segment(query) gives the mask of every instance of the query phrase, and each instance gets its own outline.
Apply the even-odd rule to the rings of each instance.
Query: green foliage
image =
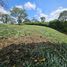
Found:
[[[47,22],[41,23],[43,22],[24,22],[23,24],[29,25],[33,25],[44,26],[48,26],[49,23]]]
[[[67,35],[67,21],[66,21],[62,23],[62,32],[66,33]]]
[[[45,17],[40,17],[41,21],[41,22],[45,22]]]
[[[10,20],[10,15],[8,14],[3,14],[1,17],[1,21],[4,23],[8,23]]]
[[[62,12],[61,12],[58,18],[59,21],[67,21],[67,11],[66,10]]]
[[[39,22],[34,16],[31,21],[31,22],[35,22],[33,23],[38,22]]]
[[[59,30],[63,29],[62,28],[62,22],[61,22],[58,20],[54,20],[49,22],[49,27]]]
[[[67,67],[67,44],[62,43],[64,44],[61,44],[57,43],[59,44],[55,43],[54,44],[52,43],[35,43],[37,44],[31,43],[33,44],[26,44],[28,45],[24,44],[21,44],[17,45],[13,44],[0,50],[0,67],[3,67],[1,66],[6,67]]]
[[[26,22],[30,23],[32,21],[30,19],[26,18],[25,19],[23,22],[24,23],[28,23]]]
[[[54,21],[50,21],[49,23],[49,27],[53,28],[59,31],[67,34],[67,21],[63,21],[55,20]]]
[[[22,22],[27,16],[25,9],[21,9],[21,8],[14,7],[11,11],[11,15],[17,19],[19,25],[20,24],[22,23]]]

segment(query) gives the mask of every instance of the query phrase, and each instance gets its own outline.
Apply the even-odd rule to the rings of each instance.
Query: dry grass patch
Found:
[[[40,36],[36,36],[32,35],[34,36],[28,36],[16,37],[6,38],[0,39],[0,48],[2,48],[8,46],[12,44],[18,44],[16,45],[23,43],[27,44],[30,43],[35,43],[46,42],[50,41],[45,37]]]

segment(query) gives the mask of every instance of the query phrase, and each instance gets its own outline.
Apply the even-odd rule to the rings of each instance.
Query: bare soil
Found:
[[[38,36],[23,36],[21,37],[17,37],[5,38],[0,39],[0,48],[3,48],[8,46],[12,44],[16,44],[17,45],[23,43],[27,44],[30,43],[36,43],[45,42],[45,43],[49,41],[46,37]]]

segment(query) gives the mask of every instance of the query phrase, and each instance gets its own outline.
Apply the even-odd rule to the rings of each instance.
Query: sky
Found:
[[[48,21],[52,20],[57,19],[59,15],[62,11],[67,10],[67,0],[3,0],[6,1],[7,7],[8,11],[9,10],[16,6],[16,7],[21,8],[25,7],[23,8],[25,8],[29,18],[33,18],[34,17],[39,20],[41,19],[39,18],[43,16],[47,19],[45,20]],[[3,9],[0,9],[0,12],[2,10],[3,11],[4,10],[5,11],[4,7]]]

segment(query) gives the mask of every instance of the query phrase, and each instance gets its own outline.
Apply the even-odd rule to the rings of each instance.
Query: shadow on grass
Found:
[[[53,43],[47,43],[41,42],[43,43],[38,43],[24,44],[24,43],[16,45],[15,44],[11,44],[10,46],[5,47],[0,50],[0,67],[67,67],[67,44],[63,43],[64,44],[61,44],[57,43],[59,44]]]

